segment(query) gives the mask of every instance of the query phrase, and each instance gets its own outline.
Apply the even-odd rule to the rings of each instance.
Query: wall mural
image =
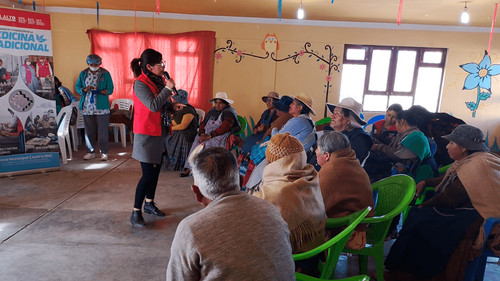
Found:
[[[340,63],[336,63],[339,58],[333,54],[333,48],[329,45],[324,45],[325,54],[321,54],[318,50],[311,49],[312,44],[307,41],[301,49],[280,59],[277,54],[277,50],[279,50],[279,43],[275,34],[271,34],[267,33],[261,45],[262,50],[266,51],[265,55],[258,55],[244,51],[244,50],[233,47],[233,40],[226,40],[226,47],[220,47],[215,50],[215,58],[217,62],[223,58],[223,53],[227,52],[235,56],[235,62],[239,63],[246,57],[260,59],[271,59],[276,62],[283,62],[291,60],[296,64],[299,64],[304,57],[314,59],[318,62],[320,70],[326,72],[324,88],[325,86],[325,104],[328,102],[329,91],[332,86],[331,82],[332,78],[332,71],[339,72],[339,67]],[[324,114],[324,116],[327,116],[327,110],[325,105]]]
[[[500,65],[491,65],[491,59],[486,50],[485,55],[479,64],[473,63],[468,63],[459,66],[469,74],[466,78],[464,82],[463,90],[470,90],[477,89],[476,102],[471,101],[465,102],[466,105],[469,110],[472,111],[472,117],[475,118],[479,105],[480,101],[485,100],[491,97],[491,76],[495,76],[500,74]]]

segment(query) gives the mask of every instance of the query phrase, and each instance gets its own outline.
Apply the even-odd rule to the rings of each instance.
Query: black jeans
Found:
[[[141,209],[143,202],[145,198],[154,199],[156,189],[161,168],[161,164],[154,164],[141,162],[142,176],[137,185],[135,195],[134,208]]]

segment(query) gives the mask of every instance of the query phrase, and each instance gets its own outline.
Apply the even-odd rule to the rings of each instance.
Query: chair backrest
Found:
[[[118,104],[118,110],[126,110],[131,112],[132,113],[133,113],[133,109],[134,103],[132,99],[116,99],[112,101],[111,108],[114,108],[116,104],[117,106]]]
[[[65,136],[70,133],[69,132],[69,127],[73,106],[72,104],[62,108],[56,118],[56,121],[58,125],[58,136]]]
[[[203,120],[205,116],[205,111],[201,109],[195,108],[196,112],[198,116],[198,121],[200,122],[198,122],[200,125]]]
[[[243,117],[239,115],[237,115],[238,121],[240,125],[241,130],[233,134],[236,135],[241,135],[239,136],[243,137],[245,136],[245,132],[247,127],[247,122],[246,118]]]
[[[348,225],[345,229],[335,236],[323,244],[313,249],[303,253],[295,254],[293,256],[294,261],[307,259],[322,253],[327,250],[326,261],[321,273],[321,279],[332,279],[340,255],[353,231],[362,221],[367,215],[370,211],[372,207],[368,207],[365,209],[359,211],[348,216]]]
[[[374,124],[376,122],[384,119],[385,117],[385,115],[383,114],[379,115],[377,115],[370,118],[367,122],[367,124],[363,126],[363,128],[366,132],[366,128],[370,125]]]
[[[409,176],[400,174],[386,178],[372,184],[372,189],[377,195],[375,207],[375,214],[373,218],[365,218],[362,223],[369,223],[367,230],[367,237],[368,243],[374,244],[383,242],[385,238],[393,218],[405,209],[413,199],[415,192],[415,180]]]

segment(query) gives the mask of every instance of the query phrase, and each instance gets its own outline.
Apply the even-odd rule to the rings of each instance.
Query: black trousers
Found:
[[[161,167],[161,163],[159,164],[155,164],[140,162],[142,171],[142,176],[137,185],[135,195],[134,208],[141,209],[143,202],[145,198],[154,199]]]

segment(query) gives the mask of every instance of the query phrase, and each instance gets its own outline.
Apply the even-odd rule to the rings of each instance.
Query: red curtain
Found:
[[[214,53],[215,47],[215,32],[209,31],[200,31],[175,34],[127,33],[118,33],[91,29],[87,31],[91,44],[91,52],[99,55],[102,59],[102,66],[109,71],[112,77],[115,89],[110,99],[125,98],[132,98],[134,78],[129,65],[133,58],[139,58],[143,50],[151,48],[161,52],[166,63],[165,68],[176,83],[176,88],[186,90],[189,94],[188,99],[190,104],[196,108],[200,108],[206,111],[212,108],[208,100],[212,98]]]

